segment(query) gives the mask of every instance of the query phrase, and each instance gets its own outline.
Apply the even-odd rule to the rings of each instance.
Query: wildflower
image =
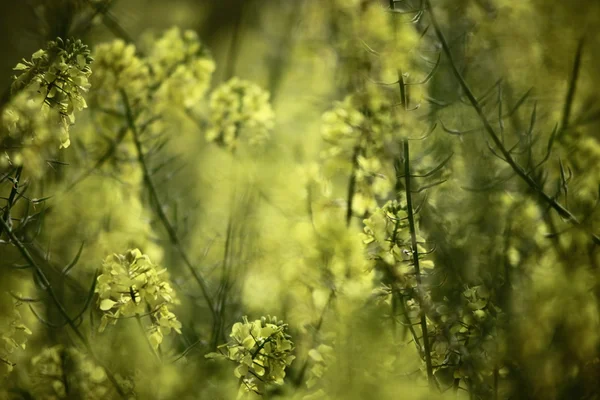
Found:
[[[234,77],[226,83],[215,89],[210,98],[210,112],[211,126],[206,136],[209,142],[214,142],[230,150],[235,150],[240,138],[248,141],[251,145],[263,143],[268,137],[274,125],[274,113],[269,101],[269,94],[254,83]]]
[[[138,249],[130,250],[125,254],[114,254],[106,258],[102,267],[102,273],[97,279],[98,306],[103,313],[100,330],[104,330],[109,323],[114,325],[119,318],[149,314],[152,324],[150,328],[150,340],[154,348],[158,348],[162,341],[164,334],[169,334],[173,330],[181,334],[181,324],[170,310],[171,306],[179,303],[167,279],[165,269],[161,270],[152,262],[147,255],[143,255]]]
[[[40,353],[31,359],[31,378],[34,393],[36,398],[45,399],[67,399],[77,393],[79,398],[98,399],[111,398],[116,395],[104,368],[98,365],[86,355],[73,347],[67,348],[61,345],[44,348]]]
[[[54,41],[49,42],[46,49],[42,49],[34,53],[30,61],[24,59],[15,66],[14,71],[20,71],[20,75],[13,77],[14,81],[11,88],[13,93],[17,93],[25,88],[30,88],[35,95],[34,100],[38,100],[43,111],[47,113],[47,108],[57,111],[60,116],[62,130],[60,147],[65,148],[70,145],[69,132],[69,126],[75,122],[75,111],[80,111],[88,106],[82,94],[89,90],[90,86],[89,78],[91,74],[90,66],[93,60],[89,48],[79,40],[58,38]]]
[[[125,92],[133,107],[144,105],[148,97],[148,90],[150,83],[150,72],[146,63],[136,55],[136,49],[134,45],[125,43],[122,39],[117,39],[109,43],[104,43],[97,46],[94,53],[95,65],[92,83],[95,87],[93,100],[100,107],[106,109],[115,109],[121,100],[121,91]]]
[[[235,376],[243,381],[240,387],[241,393],[251,391],[260,393],[263,385],[270,383],[281,385],[286,374],[285,370],[294,360],[295,356],[291,354],[295,347],[290,336],[286,333],[287,325],[273,317],[268,316],[251,322],[245,317],[239,322],[233,325],[230,336],[232,341],[219,347],[220,353],[210,353],[205,356],[209,358],[226,358],[239,364],[235,370]]]
[[[215,69],[215,63],[208,50],[200,41],[196,33],[191,30],[181,31],[178,27],[174,27],[153,43],[146,60],[152,72],[152,79],[157,88],[155,98],[160,102],[171,107],[180,105],[186,108],[190,108],[198,103],[205,94],[209,86],[212,75]]]

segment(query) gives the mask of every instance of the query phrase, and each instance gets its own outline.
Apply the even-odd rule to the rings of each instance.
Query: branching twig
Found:
[[[505,147],[488,120],[482,108],[457,66],[446,39],[442,32],[429,0],[425,0],[429,10],[431,20],[443,50],[448,59],[453,72],[466,96],[477,113],[482,123],[484,128],[504,158],[506,162],[515,172],[536,194],[562,217],[574,225],[581,227],[588,231],[596,245],[600,245],[600,237],[590,231],[564,206],[555,199],[543,191],[536,182],[514,159],[510,153]]]
[[[566,130],[568,126],[574,98],[581,65],[581,61],[583,50],[584,39],[582,37],[579,41],[574,62],[568,89],[567,92],[563,112],[562,120],[559,133],[559,141],[562,133]]]
[[[404,140],[403,143],[404,170],[405,188],[407,203],[407,209],[410,233],[411,235],[411,243],[412,257],[415,269],[415,275],[417,283],[420,287],[422,282],[421,278],[419,262],[419,256],[417,244],[417,239],[415,222],[412,205],[411,182],[409,151],[409,147],[408,140]],[[423,304],[421,304],[420,321],[423,339],[423,347],[429,384],[433,388],[437,383],[434,378],[431,357],[431,352],[427,329],[426,317],[423,308]]]
[[[13,184],[8,198],[6,207],[2,216],[2,220],[9,226],[13,225],[12,224],[10,216],[10,212],[16,201],[16,195],[18,194],[19,184],[21,177],[23,167],[18,167],[15,173],[15,177],[10,179]],[[0,227],[0,237],[3,231],[2,227]]]
[[[137,126],[135,122],[134,118],[127,95],[124,91],[120,91],[125,108],[127,123],[133,135],[133,138],[137,153],[138,161],[142,169],[144,181],[146,185],[159,218],[166,231],[171,242],[175,247],[190,272],[200,287],[203,295],[213,317],[216,318],[216,311],[209,293],[208,285],[203,277],[196,271],[184,249],[177,233],[164,211],[153,180],[148,167],[142,147]]]
[[[93,360],[104,368],[108,378],[114,386],[119,395],[123,398],[127,398],[125,393],[110,370],[96,357],[88,340],[79,329],[75,322],[69,315],[64,306],[57,296],[43,271],[33,258],[21,241],[17,238],[8,224],[4,220],[0,218],[0,224],[11,241],[19,251],[23,257],[31,266],[35,271],[38,278],[42,281],[44,288],[49,295],[52,301],[75,334],[84,346]]]

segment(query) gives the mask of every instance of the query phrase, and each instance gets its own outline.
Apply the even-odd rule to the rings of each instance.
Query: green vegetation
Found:
[[[600,82],[600,2],[529,0],[401,0],[195,1],[38,0],[11,9],[34,11],[38,49],[3,50],[14,61],[0,109],[0,399],[456,399],[599,399],[600,391],[600,103],[595,89]],[[26,37],[16,26],[14,38]]]

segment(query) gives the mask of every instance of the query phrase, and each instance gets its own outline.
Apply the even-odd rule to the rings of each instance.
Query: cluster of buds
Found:
[[[154,96],[162,105],[170,107],[179,106],[190,108],[199,103],[204,96],[209,86],[214,71],[216,67],[213,58],[205,45],[200,41],[196,32],[189,30],[182,32],[177,26],[165,32],[159,39],[153,42],[146,60],[152,73],[152,79],[157,88]]]
[[[325,112],[322,117],[321,135],[325,145],[321,155],[325,169],[333,171],[345,170],[354,175],[356,185],[353,204],[353,212],[358,215],[364,215],[373,211],[378,205],[378,201],[387,198],[391,192],[393,171],[385,165],[393,165],[394,153],[389,151],[394,149],[392,132],[398,132],[400,125],[394,114],[392,101],[381,94],[373,91],[368,91],[347,96],[344,100],[334,104],[333,108]]]
[[[214,142],[230,150],[235,150],[240,139],[247,140],[249,144],[254,145],[262,144],[267,140],[274,125],[274,112],[269,101],[269,93],[253,83],[234,77],[213,91],[211,95],[209,107],[210,111],[211,126],[207,133],[206,137],[209,142]]]

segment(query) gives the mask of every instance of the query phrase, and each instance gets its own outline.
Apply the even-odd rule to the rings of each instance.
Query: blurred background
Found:
[[[204,139],[211,116],[205,100],[185,110],[168,110],[160,133],[172,139],[152,161],[156,166],[175,155],[184,161],[182,168],[158,172],[161,202],[178,228],[183,246],[222,303],[219,323],[215,323],[181,257],[155,213],[131,143],[119,142],[119,152],[97,171],[95,162],[116,138],[124,121],[90,107],[72,128],[73,147],[59,153],[71,167],[46,170],[33,190],[40,197],[55,195],[39,241],[55,264],[65,266],[85,241],[84,255],[71,275],[85,288],[106,255],[137,246],[168,271],[183,303],[177,311],[184,333],[169,340],[168,358],[189,350],[182,362],[155,366],[139,332],[119,327],[105,335],[97,335],[92,319],[84,324],[100,355],[129,377],[137,367],[144,372],[132,378],[149,397],[159,385],[163,398],[230,398],[237,388],[231,365],[212,364],[203,355],[228,338],[231,326],[245,316],[277,315],[289,323],[298,355],[283,389],[273,388],[268,395],[295,399],[430,398],[423,359],[409,336],[418,312],[406,323],[399,315],[398,304],[414,306],[415,300],[395,299],[388,286],[392,280],[372,258],[363,242],[383,204],[405,189],[394,166],[401,155],[400,143],[410,140],[412,168],[421,174],[448,160],[427,182],[441,183],[415,195],[424,242],[433,242],[429,264],[436,274],[427,289],[432,304],[427,313],[437,365],[435,375],[448,397],[476,398],[597,399],[600,340],[598,250],[589,233],[598,230],[598,184],[600,180],[600,107],[597,90],[600,80],[600,2],[585,0],[432,0],[455,64],[450,65],[421,1],[331,0],[26,0],[0,4],[0,86],[5,104],[9,98],[14,65],[57,37],[78,36],[93,49],[116,38],[135,43],[142,53],[153,39],[171,27],[194,30],[211,51],[216,67],[207,96],[235,75],[268,90],[275,113],[275,128],[264,150],[230,153]],[[347,197],[360,162],[323,134],[350,128],[335,125],[349,114],[350,96],[367,93],[370,104],[353,111],[384,127],[361,163],[364,195],[353,204]],[[521,165],[536,176],[536,189],[515,178],[510,166],[497,155],[452,68],[465,76],[484,112]],[[44,326],[29,314],[35,333],[22,357],[24,365],[44,347],[73,341],[65,331]],[[577,230],[538,199],[538,188],[564,204],[584,222]],[[82,302],[81,292],[66,290],[64,300],[71,306]],[[14,387],[28,387],[28,375],[19,371]],[[313,387],[306,386],[307,377],[326,376]],[[89,170],[89,179],[79,183],[81,171]],[[387,186],[372,189],[382,176]]]

